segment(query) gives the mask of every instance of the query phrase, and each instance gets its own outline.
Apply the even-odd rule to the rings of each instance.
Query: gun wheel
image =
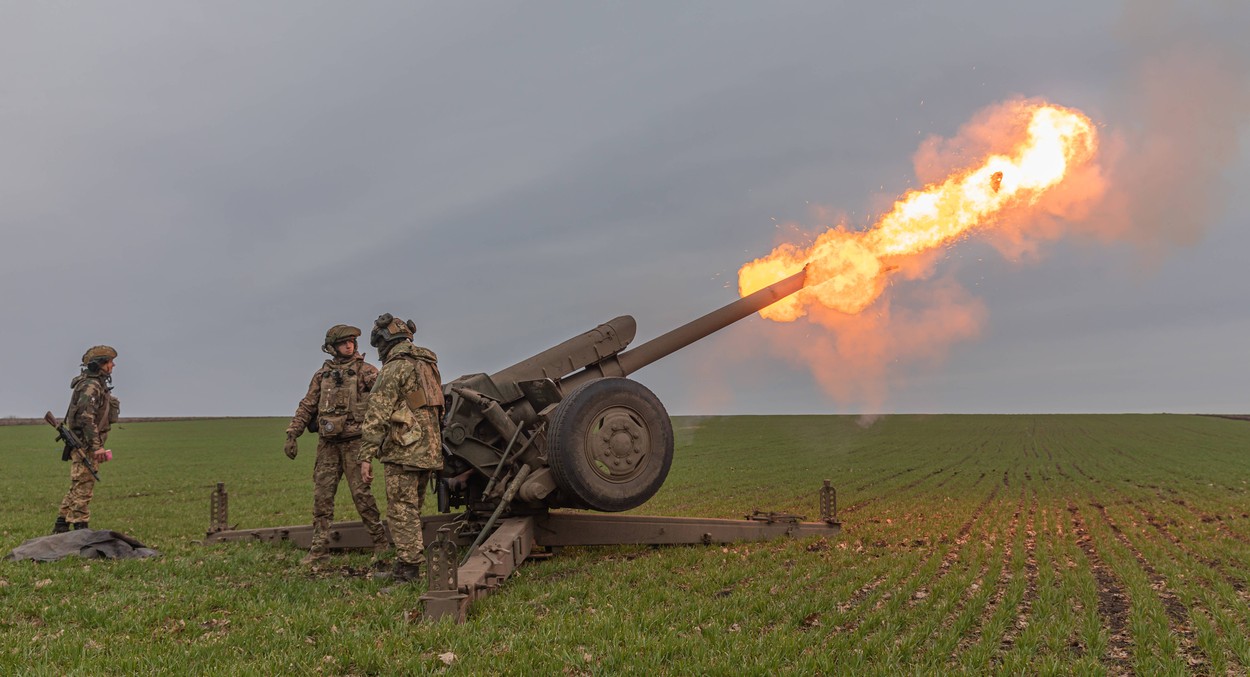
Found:
[[[624,378],[602,378],[583,384],[565,398],[555,413],[548,437],[548,461],[558,487],[587,507],[606,512],[628,510],[642,504],[657,492],[670,470],[673,453],[673,436],[670,418],[659,399],[641,383]]]

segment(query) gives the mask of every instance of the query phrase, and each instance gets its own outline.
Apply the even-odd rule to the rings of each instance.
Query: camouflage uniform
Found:
[[[440,424],[443,400],[436,356],[432,351],[402,340],[389,349],[367,406],[358,463],[363,464],[376,457],[383,462],[388,506],[388,519],[397,553],[397,566],[416,566],[424,562],[422,530],[420,517],[426,488],[434,472],[443,467]]]
[[[103,448],[112,423],[116,422],[120,407],[118,400],[111,395],[108,376],[104,373],[87,371],[74,378],[71,383],[73,393],[64,421],[66,428],[72,431],[85,447],[88,455]],[[82,461],[78,452],[67,455],[62,460],[72,460],[70,477],[72,485],[61,503],[58,515],[58,522],[64,521],[71,525],[85,527],[90,518],[89,503],[92,499],[95,479]]]
[[[371,487],[362,480],[358,458],[361,430],[360,420],[364,402],[378,375],[378,369],[364,361],[363,354],[357,353],[347,358],[337,356],[325,362],[312,377],[307,393],[300,402],[287,430],[288,436],[297,436],[315,419],[319,435],[314,473],[313,539],[309,554],[316,556],[325,554],[328,548],[329,526],[333,520],[335,496],[341,478],[345,475],[353,502],[378,551],[388,549],[389,543]]]

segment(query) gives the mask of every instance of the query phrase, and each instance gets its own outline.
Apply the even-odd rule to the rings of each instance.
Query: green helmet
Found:
[[[349,325],[339,324],[332,327],[326,332],[324,344],[325,347],[331,347],[348,340],[352,340],[360,336],[362,332],[359,328]]]
[[[404,321],[394,317],[389,312],[378,317],[371,332],[370,343],[374,348],[379,348],[399,339],[411,339],[416,331],[416,325],[412,320]]]
[[[82,357],[82,365],[88,367],[94,365],[98,366],[106,363],[116,358],[118,354],[114,348],[106,345],[98,345],[92,347],[85,352]]]

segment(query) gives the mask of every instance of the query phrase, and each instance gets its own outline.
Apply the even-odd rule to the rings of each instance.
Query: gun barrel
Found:
[[[617,356],[617,361],[624,375],[630,374],[658,360],[755,313],[772,304],[797,292],[804,287],[806,279],[806,267],[800,272],[737,300],[640,345]],[[568,391],[584,382],[599,377],[597,373],[580,372],[562,381],[562,388]]]

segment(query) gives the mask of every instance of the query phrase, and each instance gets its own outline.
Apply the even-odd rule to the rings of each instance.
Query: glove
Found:
[[[284,452],[288,458],[293,460],[296,458],[299,448],[296,436],[288,434],[284,448]]]

